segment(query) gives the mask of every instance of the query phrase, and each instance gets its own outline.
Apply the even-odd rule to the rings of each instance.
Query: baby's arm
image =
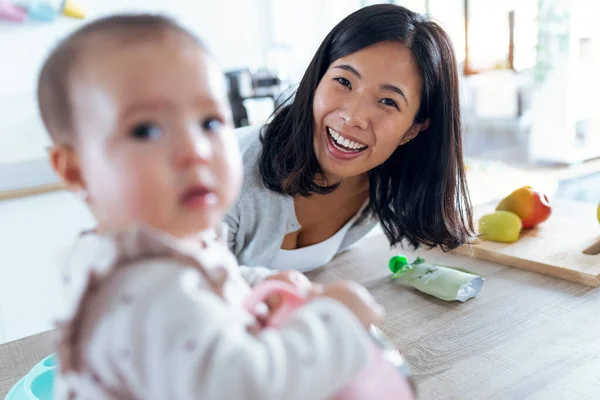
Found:
[[[239,266],[239,270],[242,276],[249,286],[254,286],[260,283],[264,280],[276,275],[281,271],[266,268],[261,266],[250,267],[241,265]]]
[[[227,304],[214,294],[203,288],[198,274],[158,263],[126,268],[114,285],[113,299],[126,298],[131,300],[123,304],[116,304],[96,322],[95,334],[89,344],[93,368],[99,372],[106,385],[117,388],[124,383],[130,386],[127,390],[144,399],[281,399],[297,400],[328,398],[350,380],[367,361],[371,347],[362,325],[347,308],[333,299],[323,298],[312,301],[290,318],[289,324],[280,330],[265,330],[256,337],[248,333],[245,312]]]

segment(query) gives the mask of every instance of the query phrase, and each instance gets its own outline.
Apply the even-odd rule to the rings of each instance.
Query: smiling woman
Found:
[[[246,173],[242,195],[226,217],[230,230],[230,247],[243,264],[307,270],[320,266],[367,234],[379,222],[391,245],[406,242],[413,246],[438,246],[447,251],[468,241],[473,232],[471,210],[464,170],[458,92],[458,73],[454,50],[446,32],[427,17],[396,5],[380,4],[360,9],[343,20],[327,35],[312,60],[294,96],[280,106],[269,123],[263,127],[245,128],[240,134]]]
[[[313,108],[315,123],[315,135],[314,146],[316,158],[328,182],[336,182],[359,175],[371,170],[386,161],[398,147],[413,138],[426,126],[428,122],[415,123],[414,116],[419,107],[421,94],[422,76],[412,52],[404,44],[393,41],[382,41],[334,61],[319,83],[314,95]],[[353,163],[343,162],[356,159]]]

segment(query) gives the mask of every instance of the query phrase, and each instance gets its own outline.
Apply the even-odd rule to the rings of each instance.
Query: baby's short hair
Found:
[[[170,18],[162,15],[138,14],[123,14],[104,17],[93,21],[75,31],[59,42],[49,55],[43,65],[38,80],[37,93],[38,105],[42,120],[54,143],[70,144],[74,141],[72,130],[72,107],[69,90],[71,74],[80,59],[82,50],[88,47],[94,38],[98,37],[115,38],[121,42],[146,41],[161,37],[168,33],[176,33],[195,41],[203,50],[207,49],[199,38]]]

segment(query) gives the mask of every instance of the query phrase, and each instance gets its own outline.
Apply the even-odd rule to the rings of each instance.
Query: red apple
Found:
[[[525,229],[534,227],[548,219],[551,214],[552,208],[547,196],[543,193],[534,189],[530,186],[525,186],[516,190],[502,200],[495,209],[498,211],[509,211],[518,215],[521,219],[524,230]]]

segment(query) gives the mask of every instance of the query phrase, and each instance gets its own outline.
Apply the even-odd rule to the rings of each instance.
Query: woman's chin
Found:
[[[342,167],[335,165],[330,165],[326,162],[321,165],[323,173],[327,180],[329,184],[335,184],[340,182],[346,179],[353,178],[364,175],[368,171],[351,166]]]

